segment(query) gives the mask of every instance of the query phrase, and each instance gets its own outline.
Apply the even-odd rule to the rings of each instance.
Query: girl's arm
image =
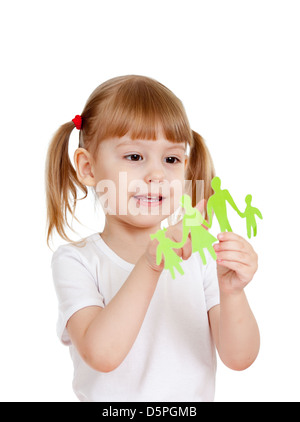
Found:
[[[251,281],[257,269],[257,256],[252,247],[245,239],[233,233],[222,233],[218,237],[221,243],[214,245],[217,256],[219,285],[220,289],[220,305],[212,308],[209,312],[209,319],[214,340],[220,357],[224,364],[230,368],[236,370],[243,370],[250,366],[256,358],[259,350],[260,342],[259,330],[254,316],[248,303],[244,290],[245,286]]]
[[[129,352],[137,337],[158,282],[159,277],[163,268],[163,263],[159,266],[155,265],[156,255],[156,247],[158,243],[155,239],[150,244],[146,252],[139,260],[123,285],[106,307],[102,308],[94,306],[84,308],[75,313],[68,321],[67,328],[71,340],[86,363],[94,369],[101,372],[110,372],[119,366]]]
[[[231,369],[239,371],[248,368],[255,360],[258,354],[260,341],[258,327],[255,319],[249,305],[244,291],[236,295],[225,294],[221,292],[220,299],[220,304],[214,307],[209,310],[209,318],[213,336],[220,358],[225,365]]]

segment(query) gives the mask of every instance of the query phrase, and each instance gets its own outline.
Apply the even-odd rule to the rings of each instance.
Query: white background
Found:
[[[236,0],[216,1],[176,0],[38,1],[28,0],[2,3],[0,16],[1,56],[1,166],[1,190],[0,391],[0,401],[77,401],[71,389],[72,365],[67,349],[60,344],[55,333],[57,306],[50,268],[51,253],[45,242],[44,162],[48,144],[57,127],[81,113],[88,96],[97,85],[112,77],[125,74],[143,74],[157,79],[171,89],[184,103],[193,129],[199,132],[206,140],[224,187],[228,187],[241,209],[247,193],[253,193],[253,204],[261,210],[264,220],[258,222],[258,237],[251,242],[259,254],[259,270],[254,280],[247,288],[247,295],[259,323],[262,338],[260,355],[252,367],[243,372],[234,372],[218,363],[216,401],[300,401],[300,360],[299,301],[300,293],[298,241],[299,225],[300,66],[300,6],[298,0]],[[92,198],[79,206],[79,217],[86,225],[80,229],[83,236],[103,229],[103,215],[94,215]],[[233,221],[236,231],[245,236],[245,228]],[[78,132],[74,131],[70,149],[76,147]],[[54,249],[62,242],[56,237]]]

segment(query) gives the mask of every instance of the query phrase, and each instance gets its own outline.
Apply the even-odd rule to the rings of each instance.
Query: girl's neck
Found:
[[[145,251],[150,240],[150,234],[154,233],[160,228],[160,224],[154,227],[136,227],[125,223],[114,218],[112,219],[107,216],[104,229],[100,236],[103,240],[116,254],[129,263],[136,264],[136,263]]]

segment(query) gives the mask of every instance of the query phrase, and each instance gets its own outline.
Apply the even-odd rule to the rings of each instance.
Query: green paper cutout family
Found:
[[[173,248],[181,248],[185,244],[189,234],[191,234],[192,248],[192,253],[198,252],[205,266],[207,262],[204,252],[206,248],[214,260],[218,259],[212,244],[219,240],[206,230],[212,226],[212,218],[213,212],[218,221],[221,232],[232,232],[230,224],[228,220],[226,204],[227,202],[237,213],[242,218],[246,218],[247,235],[250,240],[252,231],[254,238],[257,234],[256,214],[261,219],[263,218],[261,212],[256,208],[251,205],[252,199],[252,195],[245,196],[246,207],[243,213],[237,207],[232,197],[227,189],[221,190],[221,181],[219,177],[214,177],[211,182],[211,186],[214,192],[207,202],[207,222],[203,217],[199,210],[192,207],[191,199],[189,195],[185,194],[181,197],[181,206],[186,210],[182,220],[183,228],[183,232],[182,241],[178,243],[173,241],[165,236],[166,228],[159,230],[155,233],[150,235],[151,239],[156,239],[160,242],[157,248],[156,261],[157,265],[160,265],[162,258],[164,254],[164,268],[169,270],[173,279],[175,279],[175,268],[182,276],[184,272],[180,264],[182,260],[175,252]]]

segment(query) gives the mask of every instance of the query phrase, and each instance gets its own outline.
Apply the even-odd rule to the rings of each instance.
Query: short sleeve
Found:
[[[54,284],[58,300],[58,308],[59,312],[57,324],[57,334],[62,343],[69,346],[71,342],[66,329],[66,325],[69,319],[74,313],[83,308],[89,306],[97,306],[104,307],[104,302],[103,297],[98,290],[97,283],[90,270],[88,264],[73,245],[62,245],[53,254],[51,265]]]
[[[218,282],[216,262],[208,253],[206,256],[207,260],[207,264],[204,268],[204,281],[203,281],[205,296],[207,312],[213,307],[219,304],[220,302],[219,284]]]

